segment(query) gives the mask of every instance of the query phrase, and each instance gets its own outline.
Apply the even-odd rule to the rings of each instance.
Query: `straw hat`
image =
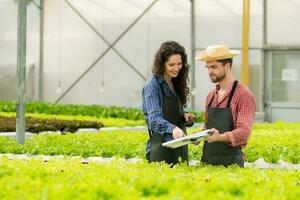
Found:
[[[208,46],[205,51],[200,52],[200,53],[196,58],[196,60],[205,61],[207,62],[208,61],[222,60],[223,59],[232,58],[240,54],[240,51],[236,50],[230,50],[228,46],[226,45],[215,45],[213,46]]]

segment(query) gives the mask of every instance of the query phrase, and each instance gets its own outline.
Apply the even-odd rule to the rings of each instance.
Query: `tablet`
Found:
[[[205,136],[213,132],[210,130],[212,129],[208,129],[200,132],[197,132],[187,136],[173,140],[163,143],[162,146],[172,148],[172,149],[189,144],[193,142],[195,142],[199,141]]]

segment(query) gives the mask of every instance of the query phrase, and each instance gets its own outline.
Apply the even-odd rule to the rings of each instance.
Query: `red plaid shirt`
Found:
[[[244,147],[247,145],[247,141],[250,135],[252,127],[254,120],[256,108],[255,100],[250,90],[239,82],[237,86],[231,101],[230,106],[233,118],[234,128],[232,131],[228,131],[224,133],[228,138],[231,146],[239,146]],[[215,89],[210,92],[207,97],[206,102],[206,112],[205,116],[207,121],[208,116],[207,115],[208,105],[211,99],[214,98],[212,102],[211,107],[216,107],[225,108],[227,104],[228,99],[232,86],[228,88],[225,96],[223,100],[218,103],[218,90],[220,90],[220,85],[218,84]],[[205,123],[205,127],[207,127],[207,123]]]

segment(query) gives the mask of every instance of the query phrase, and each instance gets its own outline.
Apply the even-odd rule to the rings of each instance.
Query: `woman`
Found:
[[[184,48],[175,41],[169,41],[163,43],[158,51],[157,51],[152,69],[153,75],[147,82],[143,89],[142,95],[143,97],[143,109],[150,137],[147,143],[146,156],[149,162],[158,161],[164,161],[169,164],[175,164],[179,162],[179,157],[181,157],[181,162],[188,161],[188,150],[187,145],[185,146],[174,149],[167,148],[162,146],[162,143],[168,141],[182,137],[186,135],[186,124],[191,124],[195,121],[195,116],[184,112],[182,107],[186,107],[189,94],[188,79],[189,67],[187,63],[187,56]]]

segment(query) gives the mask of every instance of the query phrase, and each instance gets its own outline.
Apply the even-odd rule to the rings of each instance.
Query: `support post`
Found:
[[[43,101],[43,80],[44,62],[44,0],[40,0],[40,7],[39,11],[40,11],[40,30],[39,38],[40,36],[39,49],[39,61],[38,86],[38,101]]]
[[[18,144],[24,144],[25,138],[25,90],[26,84],[25,86],[26,80],[26,39],[27,5],[27,0],[18,0],[18,30],[17,53],[17,86],[16,109],[16,139]]]
[[[194,110],[195,110],[195,98],[196,92],[195,94],[196,89],[195,76],[195,53],[196,49],[195,44],[196,40],[195,39],[195,0],[190,0],[191,2],[191,38],[191,93],[192,91],[191,100],[191,109]]]
[[[243,34],[242,38],[242,70],[241,75],[242,75],[241,79],[244,84],[249,87],[249,30],[250,6],[250,0],[244,0],[243,3],[243,15],[242,34]]]

